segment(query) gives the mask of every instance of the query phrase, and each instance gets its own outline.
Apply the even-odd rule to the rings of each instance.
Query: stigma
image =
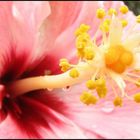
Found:
[[[26,93],[30,91],[41,89],[52,89],[63,88],[84,82],[87,90],[81,92],[81,95],[78,100],[87,105],[95,105],[100,99],[105,98],[109,94],[107,82],[109,82],[111,87],[114,94],[114,100],[111,100],[115,107],[119,107],[123,106],[123,99],[127,98],[136,102],[136,103],[140,103],[140,93],[136,93],[132,96],[128,95],[125,91],[126,83],[128,81],[136,85],[137,88],[139,88],[140,82],[140,78],[139,74],[140,70],[140,64],[138,67],[139,60],[137,56],[140,56],[140,32],[135,33],[133,32],[134,28],[133,27],[128,31],[126,37],[126,32],[125,28],[129,25],[129,21],[122,17],[129,12],[128,7],[124,5],[120,7],[119,11],[113,8],[106,10],[102,8],[97,9],[96,16],[100,22],[99,27],[97,31],[94,36],[89,35],[89,31],[93,29],[88,25],[83,23],[76,29],[74,33],[75,37],[75,45],[76,53],[78,60],[77,64],[71,64],[67,59],[63,58],[60,61],[59,65],[63,74],[55,75],[48,75],[36,77],[27,78],[20,80],[18,80],[13,83],[9,85],[9,89],[14,93],[13,97]],[[96,39],[99,33],[101,33],[102,37],[101,41],[97,43]],[[139,24],[140,22],[140,16],[137,16],[134,25]],[[120,94],[115,88],[116,84],[120,90]]]

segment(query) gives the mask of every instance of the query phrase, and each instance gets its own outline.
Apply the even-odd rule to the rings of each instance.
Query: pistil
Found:
[[[51,89],[64,88],[68,86],[73,86],[71,85],[77,84],[88,79],[95,72],[94,69],[89,64],[85,63],[79,63],[77,66],[77,70],[79,71],[80,75],[76,78],[74,78],[69,75],[70,71],[70,70],[64,73],[57,75],[50,75],[34,77],[27,78],[15,81],[16,82],[13,82],[7,86],[7,90],[10,92],[12,97],[15,97],[31,91],[45,89]]]

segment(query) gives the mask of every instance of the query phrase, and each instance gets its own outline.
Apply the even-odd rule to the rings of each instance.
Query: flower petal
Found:
[[[40,2],[36,3],[36,2],[29,3],[31,2],[0,2],[0,14],[1,18],[0,27],[0,41],[1,39],[0,46],[0,64],[1,62],[0,71],[0,77],[5,77],[5,79],[9,80],[17,78],[17,76],[21,75],[27,68],[30,65],[34,55],[33,55],[36,49],[37,50],[36,46],[35,46],[37,38],[37,26],[40,26],[41,22],[43,22],[44,18],[49,15],[48,3],[44,4],[44,2],[43,1],[42,6]],[[45,13],[43,15],[43,12],[45,8],[47,8]],[[32,9],[32,11],[30,11],[30,6]],[[30,23],[30,25],[28,24],[26,23]],[[7,75],[7,77],[4,76]]]
[[[16,110],[9,109],[9,112],[7,117],[0,125],[0,137],[3,138],[10,138],[14,139],[21,138],[86,138],[86,136],[84,135],[82,130],[71,120],[64,116],[63,112],[65,112],[65,108],[67,111],[67,107],[62,104],[59,99],[50,95],[47,95],[47,93],[42,93],[44,97],[38,97],[42,94],[38,94],[39,96],[33,95],[29,96],[29,97],[25,96],[18,98],[16,102],[21,111],[20,112],[16,112]],[[63,110],[59,110],[62,109],[63,107]],[[58,106],[59,103],[59,108]]]
[[[15,1],[13,4],[13,13],[16,18],[17,19],[22,22],[26,23],[27,27],[32,29],[33,31],[35,30],[37,31],[39,27],[40,27],[42,23],[45,19],[50,13],[50,7],[48,2],[40,1]]]

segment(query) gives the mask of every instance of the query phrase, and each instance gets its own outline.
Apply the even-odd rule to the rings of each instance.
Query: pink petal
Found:
[[[30,27],[32,31],[38,31],[38,30],[42,23],[45,19],[50,13],[50,7],[48,2],[40,1],[15,1],[13,4],[13,11],[14,15],[17,19],[25,24],[26,22],[26,25],[29,29]]]
[[[62,104],[64,103],[57,98],[52,96],[47,93],[40,93],[43,94],[43,97],[38,94],[32,95],[31,96],[31,97],[24,96],[19,98],[20,99],[16,99],[15,103],[16,103],[14,106],[16,107],[16,104],[18,104],[17,105],[19,109],[16,110],[9,107],[9,112],[7,117],[0,125],[0,137],[3,138],[10,138],[14,139],[21,138],[86,138],[86,137],[83,132],[73,121],[69,119],[64,115],[65,110],[67,110],[67,107]],[[13,106],[13,105],[14,104],[8,104],[9,106]]]
[[[3,121],[0,125],[0,137],[3,139],[7,139],[5,138],[9,139],[8,138],[10,139],[21,138],[28,138],[27,134],[26,134],[22,131],[20,131],[18,126],[17,125],[13,120],[12,116],[8,115],[8,116],[5,121]]]
[[[20,25],[16,22],[12,15],[12,2],[1,2],[0,5],[0,15],[1,19],[0,26],[0,47],[0,61],[1,65],[0,70],[0,77],[1,77],[10,70],[12,74],[12,69],[13,63],[17,64],[17,69],[19,65],[20,64],[18,64],[21,59],[26,54],[21,54],[21,52],[18,54],[21,56],[17,56],[15,52],[19,50],[19,47],[21,51],[23,50],[22,46],[26,46],[25,40],[21,42],[21,34],[22,29],[20,29]],[[15,49],[15,45],[17,47],[18,45],[18,49]],[[22,45],[20,47],[19,41]],[[16,60],[14,59],[18,57],[18,59]],[[24,34],[25,30],[24,32],[22,32]],[[24,50],[26,50],[25,47]],[[16,42],[15,40],[16,37]],[[20,67],[19,70],[20,72]],[[9,77],[11,78],[10,75]],[[14,77],[14,74],[13,75]]]
[[[48,15],[50,12],[48,3],[40,2],[11,2],[1,2],[0,5],[0,14],[1,18],[0,27],[0,40],[1,40],[0,44],[1,48],[0,55],[0,61],[1,65],[0,70],[0,75],[1,77],[5,75],[7,75],[7,80],[14,79],[26,70],[27,68],[32,62],[31,62],[34,57],[34,53],[37,49],[35,45],[38,37],[37,36],[37,29]],[[29,10],[31,7],[31,11]],[[44,11],[45,8],[45,13]]]

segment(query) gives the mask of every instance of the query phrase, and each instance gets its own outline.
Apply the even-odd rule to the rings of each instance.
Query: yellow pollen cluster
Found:
[[[97,93],[100,98],[104,98],[105,97],[107,93],[106,82],[103,78],[100,78],[96,80],[96,89]]]
[[[112,16],[113,15],[117,15],[117,11],[113,8],[110,8],[108,11],[108,15]]]
[[[119,45],[118,46],[110,47],[105,54],[105,63],[107,67],[118,73],[123,73],[127,67],[131,65],[133,61],[133,55],[130,51],[126,50],[123,46]]]
[[[137,87],[140,87],[140,79],[138,79],[136,83],[135,83]]]
[[[128,25],[128,21],[124,19],[122,21],[121,19],[122,26],[125,27]]]
[[[87,88],[91,90],[96,88],[96,82],[92,80],[88,80],[86,83]]]
[[[70,65],[67,59],[60,59],[59,67],[60,66],[61,67],[61,71],[65,72],[66,71],[70,68]]]
[[[72,68],[69,73],[70,77],[75,78],[79,77],[79,73],[77,69],[76,68]]]
[[[105,17],[105,13],[106,14],[104,9],[100,8],[101,9],[97,9],[96,14],[97,18],[102,19]]]
[[[97,93],[100,98],[105,98],[107,93],[107,89],[104,85],[104,87],[97,87],[96,89]]]
[[[136,103],[140,103],[140,93],[138,93],[134,95],[134,100]]]
[[[100,98],[104,98],[105,97],[107,93],[106,82],[103,78],[100,78],[96,80],[88,80],[86,83],[86,87],[90,90],[94,90],[95,89],[99,97]]]
[[[94,58],[95,54],[92,47],[86,47],[84,50],[84,58],[88,60],[92,60]]]
[[[120,7],[120,11],[122,14],[126,14],[129,10],[127,6],[124,5]]]
[[[81,24],[79,28],[75,31],[75,35],[78,36],[82,34],[87,32],[88,30],[89,32],[90,26],[85,24]]]
[[[80,97],[80,101],[87,105],[94,104],[96,104],[97,100],[96,96],[92,95],[92,93],[88,92],[83,92],[81,96]]]
[[[86,32],[89,30],[90,26],[83,24],[77,29],[76,34],[76,38],[77,36],[76,41],[76,45],[78,56],[81,58],[83,58],[87,60],[92,60],[94,58],[95,54],[93,48],[93,43],[91,39],[89,34]]]
[[[105,19],[102,23],[101,21],[100,27],[99,27],[101,31],[106,32],[104,33],[108,33],[110,28],[110,23],[111,19]],[[101,8],[97,10],[96,13],[97,17],[101,19],[103,19],[105,16],[105,10]],[[127,6],[124,5],[120,7],[120,11],[122,14],[126,14],[129,10]],[[110,8],[108,11],[108,15],[112,16],[114,16],[112,15],[117,16],[117,12],[114,8]],[[122,27],[126,27],[128,25],[128,21],[124,19],[120,19],[121,24],[122,22]],[[137,22],[140,22],[140,18],[139,15],[137,18]]]
[[[140,23],[140,16],[139,14],[136,18],[137,23]]]
[[[109,20],[105,20],[100,26],[100,30],[102,30],[104,32],[109,32],[109,28],[110,24]]]
[[[84,32],[82,33],[78,36],[77,37],[76,42],[76,46],[78,50],[81,50],[85,48],[88,44],[90,40],[90,37],[88,33]]]
[[[114,104],[114,106],[120,106],[121,107],[123,102],[121,96],[120,98],[119,96],[115,98],[113,102]]]

